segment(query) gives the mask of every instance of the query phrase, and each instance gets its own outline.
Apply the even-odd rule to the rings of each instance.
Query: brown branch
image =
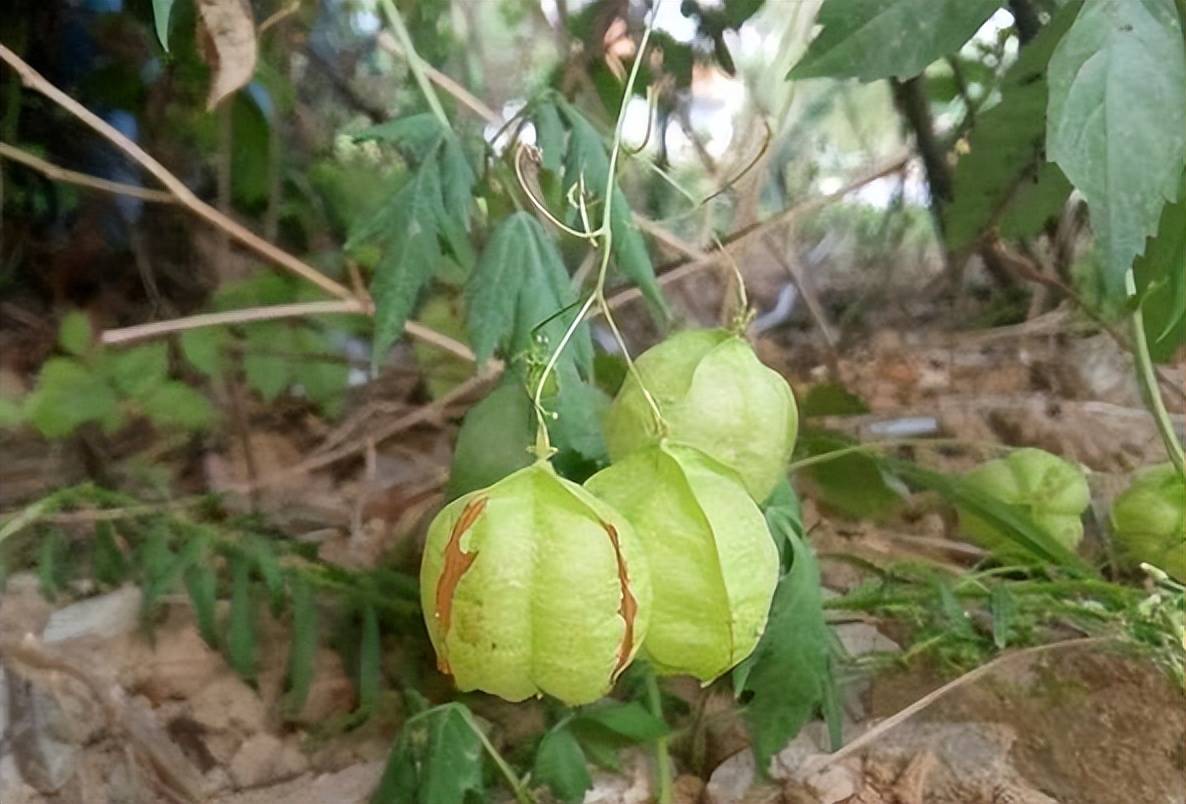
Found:
[[[16,162],[39,172],[52,180],[84,187],[104,192],[136,198],[153,203],[175,204],[178,200],[170,193],[112,181],[64,168],[4,142],[0,142],[0,157]]]
[[[155,178],[184,206],[208,223],[224,231],[233,239],[265,258],[304,278],[336,297],[349,300],[354,297],[348,288],[264,239],[200,199],[178,178],[137,144],[51,83],[6,46],[0,44],[0,60],[8,64],[19,76],[26,87],[45,96],[112,143]]]

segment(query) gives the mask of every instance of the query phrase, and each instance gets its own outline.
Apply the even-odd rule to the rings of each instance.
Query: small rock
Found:
[[[52,615],[53,607],[40,593],[40,584],[36,575],[26,572],[20,572],[8,578],[0,599],[0,636],[19,640],[29,633],[37,634],[41,631]]]
[[[205,686],[190,702],[192,719],[211,731],[233,729],[244,735],[248,735],[263,731],[265,720],[265,712],[261,701],[253,689],[231,672],[227,671]]]
[[[805,784],[816,796],[819,804],[837,804],[855,796],[862,786],[862,779],[860,771],[843,764],[838,764],[829,767],[805,780]]]
[[[593,771],[593,787],[585,793],[583,804],[647,804],[653,800],[650,766],[644,753],[637,749],[622,752],[622,773],[613,773],[601,770]]]
[[[55,611],[50,617],[45,627],[42,638],[45,643],[52,644],[82,637],[108,639],[132,632],[138,626],[141,611],[142,595],[139,588],[132,586],[124,586],[112,592],[83,600]]]
[[[900,646],[885,636],[875,627],[866,623],[855,622],[836,625],[833,630],[849,655],[856,657],[875,652],[895,652],[900,650]]]
[[[700,804],[705,788],[705,782],[699,777],[688,774],[679,775],[674,781],[672,792],[673,804]]]
[[[214,800],[213,804],[278,804],[282,802],[298,802],[302,804],[364,804],[369,801],[380,779],[385,764],[382,760],[349,767],[336,773],[319,775],[305,774],[298,778],[281,784],[237,793]]]
[[[284,748],[283,743],[272,734],[261,733],[248,738],[241,746],[230,763],[229,773],[237,788],[241,789],[259,786],[278,777],[277,770]]]
[[[705,804],[736,804],[742,801],[749,789],[756,783],[756,764],[752,751],[747,749],[738,752],[721,764],[713,771],[704,791]]]

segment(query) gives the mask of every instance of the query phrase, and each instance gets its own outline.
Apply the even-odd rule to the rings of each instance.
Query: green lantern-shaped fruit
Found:
[[[669,440],[695,446],[738,473],[753,499],[763,501],[784,475],[797,433],[798,415],[791,389],[783,377],[760,362],[748,342],[726,329],[689,330],[671,337],[642,354],[635,363],[644,385],[656,400],[669,427]],[[655,444],[661,438],[649,405],[633,374],[628,376],[614,401],[606,421],[605,436],[611,460],[618,461],[637,449]]]
[[[779,571],[779,555],[762,514],[735,473],[697,449],[663,442],[636,452],[586,480],[586,487],[629,519],[645,549],[655,590],[649,630],[642,650],[661,672],[690,674],[708,682],[750,655],[764,630]]]
[[[971,487],[1021,511],[1056,542],[1072,552],[1077,548],[1083,536],[1082,514],[1090,502],[1090,493],[1084,473],[1071,463],[1041,449],[1025,448],[1016,450],[1003,458],[986,462],[966,475],[965,480]],[[1032,561],[1033,557],[991,524],[969,512],[960,510],[961,528],[967,536],[1002,559]]]
[[[631,526],[619,513],[578,485],[558,476],[547,462],[542,461],[515,472],[487,488],[464,495],[445,507],[430,525],[421,571],[421,598],[429,633],[442,671],[452,674],[461,691],[479,689],[515,702],[544,692],[570,705],[589,703],[605,694],[636,653],[646,633],[651,601],[651,586],[644,555]]]
[[[1186,583],[1186,485],[1172,464],[1166,464],[1148,469],[1138,474],[1128,489],[1115,499],[1111,512],[1112,529],[1117,543],[1128,558],[1135,562],[1146,562],[1160,568],[1178,580]]]

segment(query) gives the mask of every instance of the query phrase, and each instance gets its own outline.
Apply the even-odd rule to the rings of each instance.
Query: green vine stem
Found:
[[[380,0],[383,10],[405,54],[405,58],[421,92],[434,115],[445,128],[451,128],[450,123],[442,105],[424,69],[422,60],[415,48],[401,15],[392,0]]]
[[[536,804],[536,800],[528,791],[513,769],[491,742],[485,733],[476,722],[468,709],[461,709],[462,713],[467,723],[479,740],[490,757],[505,779],[513,794],[518,804]]]
[[[1145,396],[1146,402],[1154,419],[1168,455],[1180,475],[1186,475],[1186,456],[1174,430],[1171,418],[1166,408],[1158,385],[1156,373],[1149,350],[1144,325],[1142,307],[1143,300],[1137,297],[1134,275],[1131,270],[1125,275],[1126,290],[1133,307],[1131,318],[1133,337],[1133,352],[1137,369],[1137,377]]]
[[[672,793],[671,780],[672,770],[667,737],[656,738],[654,745],[656,760],[655,772],[656,776],[657,792],[656,800],[657,804],[672,804]],[[653,668],[648,666],[646,674],[646,694],[648,706],[652,715],[661,721],[665,722],[663,714],[661,696],[656,674]]]

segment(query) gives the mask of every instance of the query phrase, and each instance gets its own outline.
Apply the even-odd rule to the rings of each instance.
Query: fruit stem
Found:
[[[671,763],[666,736],[655,739],[657,799],[657,804],[671,804],[672,800],[671,777]],[[665,722],[663,714],[661,697],[656,674],[653,668],[648,666],[646,676],[646,695],[649,708],[652,714],[662,722]]]
[[[1168,455],[1180,475],[1186,475],[1186,459],[1160,392],[1155,371],[1149,349],[1143,321],[1142,300],[1137,297],[1134,277],[1131,270],[1125,275],[1126,290],[1133,307],[1131,318],[1133,334],[1133,352],[1137,368],[1137,376],[1145,396],[1147,405],[1155,421]]]

